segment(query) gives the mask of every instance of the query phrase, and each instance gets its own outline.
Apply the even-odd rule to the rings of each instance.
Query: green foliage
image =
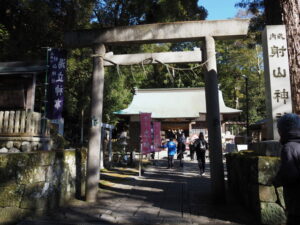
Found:
[[[9,38],[9,36],[10,36],[8,31],[4,25],[0,23],[0,53],[1,51],[3,55],[5,52],[5,48],[7,44],[6,43]]]
[[[18,60],[37,59],[41,58],[44,54],[44,49],[41,48],[46,46],[55,47],[62,47],[63,34],[67,30],[78,28],[88,28],[94,0],[79,0],[75,1],[63,0],[0,0],[0,22],[5,28],[9,36],[5,44],[5,51],[0,53],[0,60],[5,61],[11,60],[14,61]]]
[[[103,119],[103,121],[107,123],[113,124],[115,125],[118,121],[119,119],[112,113],[114,112],[127,107],[127,106],[130,102],[132,95],[131,89],[134,88],[130,86],[131,81],[128,81],[128,77],[130,79],[125,73],[118,73],[115,68],[110,68],[106,70],[105,80],[104,93],[105,99],[104,97]]]
[[[264,0],[240,0],[242,1],[236,4],[237,7],[246,8],[254,15],[256,15],[256,16],[261,14],[261,13],[264,9]]]
[[[240,2],[236,4],[236,7],[245,8],[247,12],[251,14],[252,15],[250,21],[249,30],[250,30],[253,37],[257,42],[261,42],[261,32],[264,28],[266,23],[265,8],[264,1],[267,1],[265,0],[240,0]]]
[[[235,5],[238,7],[244,8],[246,9],[254,15],[251,19],[250,29],[253,31],[258,30],[262,30],[265,26],[266,25],[278,25],[283,24],[283,20],[282,14],[284,13],[282,9],[282,4],[285,0],[239,0],[241,1]]]
[[[91,87],[92,62],[92,58],[90,57],[92,53],[92,49],[75,49],[70,51],[68,55],[67,78],[65,82],[65,104],[64,108],[65,128],[66,135],[69,139],[73,139],[73,142],[78,142],[80,139],[80,134],[82,119],[84,124],[89,125],[89,112]],[[84,126],[86,131],[83,133],[88,133],[88,126]]]
[[[248,38],[244,40],[228,41],[221,41],[217,42],[217,55],[219,79],[221,85],[220,87],[223,92],[224,100],[229,107],[236,108],[243,110],[242,117],[241,119],[245,121],[246,119],[246,80],[242,75],[247,76],[248,80],[249,111],[249,118],[250,124],[262,119],[265,117],[265,97],[264,80],[262,68],[262,50],[260,45],[253,45],[253,39]]]
[[[133,25],[145,23],[168,22],[187,20],[200,20],[205,19],[207,15],[207,12],[204,7],[198,6],[198,0],[191,0],[187,1],[183,0],[146,0],[142,1],[138,0],[98,0],[95,7],[94,14],[94,21],[96,21],[100,27],[107,27]]]
[[[4,42],[5,41],[9,38],[9,34],[7,30],[4,25],[0,24],[0,43]]]

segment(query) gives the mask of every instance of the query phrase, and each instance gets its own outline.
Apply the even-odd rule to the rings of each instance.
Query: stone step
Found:
[[[94,222],[93,223],[89,222],[80,222],[62,221],[44,220],[25,220],[21,222],[16,225],[111,225],[111,223],[106,223],[102,221]]]

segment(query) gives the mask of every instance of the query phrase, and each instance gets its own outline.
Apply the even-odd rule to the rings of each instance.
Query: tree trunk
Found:
[[[289,61],[290,72],[291,78],[291,93],[293,105],[293,111],[298,114],[300,114],[300,1],[298,0],[281,0],[282,16],[283,21],[286,26]]]

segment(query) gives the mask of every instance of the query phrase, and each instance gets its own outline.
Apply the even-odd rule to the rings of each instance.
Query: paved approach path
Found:
[[[98,201],[95,203],[88,203],[77,200],[73,201],[69,207],[63,208],[49,216],[37,219],[28,219],[20,223],[20,225],[37,224],[41,225],[60,224],[78,224],[82,225],[99,224],[172,224],[212,224],[216,225],[221,224],[256,224],[252,215],[247,213],[240,205],[229,199],[226,205],[215,206],[211,204],[210,197],[210,177],[208,172],[204,177],[200,177],[196,162],[186,161],[184,167],[180,168],[177,161],[174,169],[166,169],[166,161],[155,161],[155,165],[147,168],[142,178],[135,176],[122,175],[112,176],[107,173],[103,173],[103,180],[98,196]]]

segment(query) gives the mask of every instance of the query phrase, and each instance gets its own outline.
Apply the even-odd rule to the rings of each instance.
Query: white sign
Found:
[[[273,139],[278,140],[279,136],[276,125],[277,119],[286,113],[291,113],[292,111],[291,89],[290,84],[290,78],[288,58],[288,52],[286,36],[286,32],[285,25],[274,25],[266,27],[263,33],[264,66],[265,74],[266,93],[267,101],[267,107],[268,117],[270,120],[268,126],[268,139]]]

